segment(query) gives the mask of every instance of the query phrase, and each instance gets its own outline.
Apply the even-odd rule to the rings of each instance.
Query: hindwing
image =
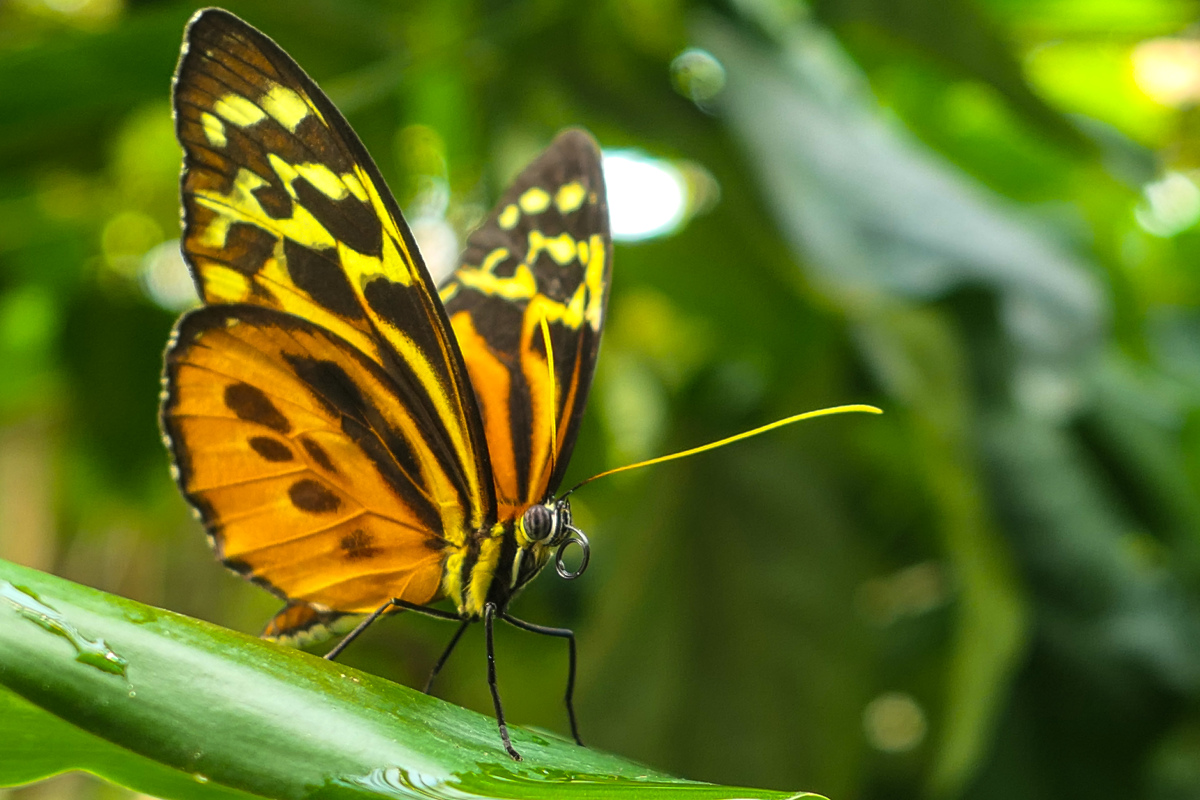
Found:
[[[321,609],[367,613],[392,596],[423,604],[438,596],[443,550],[453,545],[449,532],[443,532],[441,506],[456,499],[446,495],[451,454],[445,443],[428,437],[419,418],[394,399],[398,392],[387,373],[339,337],[296,316],[246,305],[217,305],[190,312],[181,321],[167,350],[163,426],[173,447],[180,484],[189,500],[201,513],[219,557],[231,568],[255,579],[283,597]]]
[[[470,236],[459,266],[439,291],[448,312],[483,416],[500,518],[510,520],[532,504],[544,501],[560,484],[572,450],[591,383],[605,315],[611,271],[611,239],[599,148],[587,132],[567,129],[521,173],[482,226]],[[548,364],[546,337],[553,362]]]

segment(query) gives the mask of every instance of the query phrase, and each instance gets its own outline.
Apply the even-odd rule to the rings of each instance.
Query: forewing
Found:
[[[242,303],[289,312],[331,332],[410,390],[403,400],[451,450],[454,479],[461,486],[469,529],[487,529],[495,512],[482,422],[445,314],[407,226],[370,156],[337,109],[287,54],[264,35],[227,12],[211,9],[196,14],[187,30],[174,88],[177,135],[185,151],[181,183],[184,214],[183,252],[203,300],[210,304]]]
[[[482,226],[470,236],[460,264],[441,290],[484,420],[501,519],[511,518],[557,489],[566,468],[586,402],[603,327],[611,270],[611,238],[599,147],[589,135],[579,129],[561,132],[544,153],[524,170]],[[553,357],[552,380],[541,321],[546,321]]]
[[[451,545],[444,533],[442,507],[457,501],[444,446],[429,440],[421,418],[393,399],[397,391],[389,375],[339,337],[294,316],[246,305],[223,305],[194,310],[181,320],[167,350],[162,423],[178,467],[177,479],[190,502],[199,510],[218,554],[226,564],[285,597],[321,611],[368,612],[394,596],[422,604],[438,597],[444,549]]]

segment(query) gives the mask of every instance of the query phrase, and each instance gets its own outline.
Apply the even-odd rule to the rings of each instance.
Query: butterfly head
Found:
[[[573,525],[569,499],[550,499],[544,503],[531,506],[518,518],[514,531],[517,548],[513,561],[509,589],[513,592],[522,587],[540,572],[554,554],[556,572],[562,577],[569,580],[579,577],[586,569],[590,555],[590,547],[586,535]],[[578,545],[582,553],[579,565],[572,570],[564,561],[565,550],[572,544]]]

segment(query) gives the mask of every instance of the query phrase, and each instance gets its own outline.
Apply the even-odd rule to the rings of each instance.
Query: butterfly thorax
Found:
[[[582,534],[573,526],[569,501],[552,499],[529,507],[519,516],[499,523],[486,535],[476,539],[477,543],[447,557],[443,593],[454,602],[460,615],[465,619],[478,619],[489,602],[502,610],[522,588],[537,576],[549,561],[554,550],[563,547],[568,541],[581,542]]]

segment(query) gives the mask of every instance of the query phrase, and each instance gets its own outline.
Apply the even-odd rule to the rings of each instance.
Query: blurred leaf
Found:
[[[941,62],[955,71],[978,79],[997,89],[1015,109],[1046,136],[1076,150],[1085,151],[1089,144],[1061,113],[1032,91],[1026,82],[1020,65],[999,25],[989,19],[985,10],[972,0],[945,0],[936,4],[918,0],[816,0],[813,5],[816,17],[833,28],[867,24],[885,35],[914,47],[920,52]]]
[[[871,296],[890,291],[913,299],[937,296],[964,284],[984,284],[997,290],[1012,305],[1010,322],[1016,336],[1025,333],[1019,326],[1036,327],[1037,346],[1070,359],[1095,344],[1107,309],[1099,289],[1082,264],[1025,225],[1001,199],[954,173],[916,143],[904,139],[875,116],[861,79],[829,35],[804,24],[775,32],[784,42],[787,58],[775,58],[725,27],[710,23],[698,29],[699,39],[725,62],[729,75],[726,110],[758,169],[781,230],[826,289],[845,294],[847,305],[869,306]],[[776,111],[766,118],[758,110],[766,106]]]

